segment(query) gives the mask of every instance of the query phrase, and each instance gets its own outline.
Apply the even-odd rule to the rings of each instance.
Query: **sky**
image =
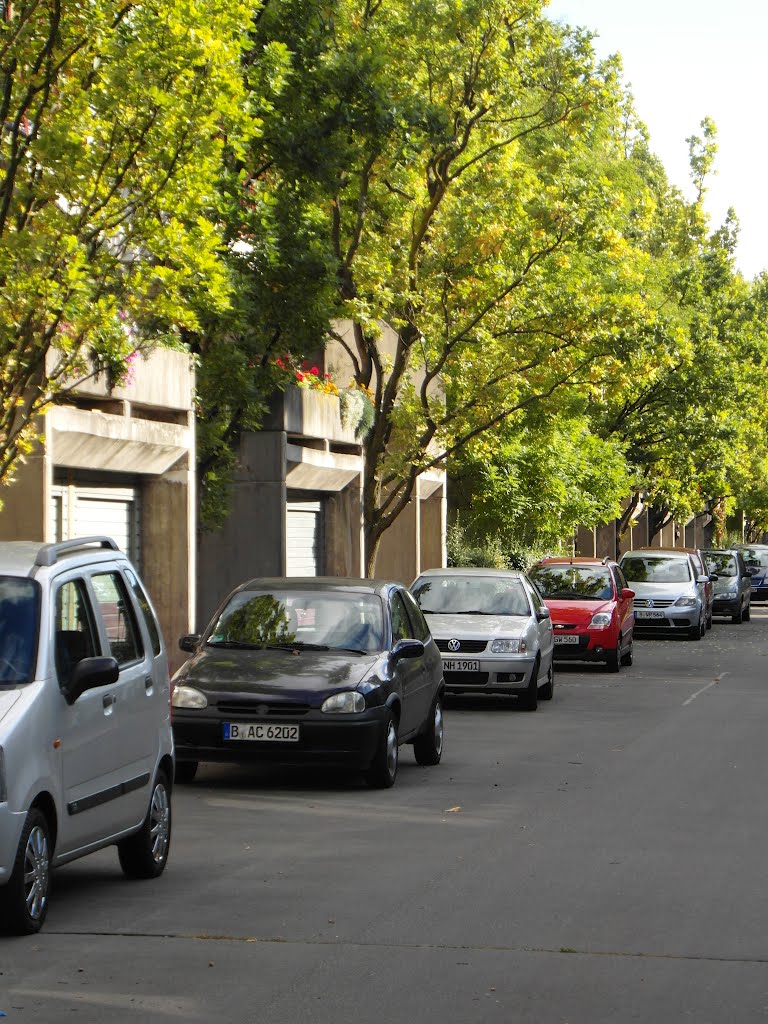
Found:
[[[717,126],[716,174],[710,178],[705,205],[713,230],[723,222],[729,207],[733,207],[740,223],[739,243],[736,253],[737,268],[749,279],[768,267],[768,202],[765,195],[768,178],[768,118],[766,114],[768,66],[764,51],[768,42],[768,0],[551,0],[545,12],[553,20],[590,29],[598,35],[593,44],[601,57],[618,52],[622,57],[625,81],[630,87],[638,114],[649,129],[651,147],[665,166],[669,180],[691,198],[687,136],[701,135],[700,124],[705,115],[711,117]]]

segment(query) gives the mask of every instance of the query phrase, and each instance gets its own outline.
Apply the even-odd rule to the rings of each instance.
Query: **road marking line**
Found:
[[[730,673],[725,672],[690,696],[682,705],[684,707],[688,705],[700,695],[705,692],[713,686],[717,685],[725,676]]]

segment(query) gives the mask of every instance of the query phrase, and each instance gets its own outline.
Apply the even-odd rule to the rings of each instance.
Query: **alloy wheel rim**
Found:
[[[38,825],[31,830],[26,845],[24,857],[24,884],[25,900],[28,914],[31,920],[39,920],[44,913],[48,898],[49,872],[48,840],[44,829]]]
[[[158,783],[153,793],[150,815],[150,834],[152,842],[152,855],[155,862],[159,864],[163,861],[167,853],[170,835],[170,806],[167,791],[164,785]]]
[[[390,722],[388,727],[387,738],[387,755],[386,759],[389,776],[393,778],[397,769],[398,758],[397,737],[394,722]]]
[[[438,754],[441,754],[443,742],[443,721],[442,706],[439,701],[435,708],[434,728],[435,744],[435,748]]]

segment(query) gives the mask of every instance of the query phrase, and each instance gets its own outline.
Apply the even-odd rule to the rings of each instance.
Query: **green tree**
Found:
[[[138,348],[158,343],[178,343],[182,331],[198,328],[195,301],[223,310],[228,302],[228,279],[217,253],[220,239],[212,217],[225,132],[245,135],[252,117],[241,88],[241,42],[252,12],[239,0],[167,0],[162,4],[67,0],[23,0],[3,5],[0,17],[0,479],[6,479],[31,441],[34,417],[77,379],[106,366],[119,376],[127,356]]]

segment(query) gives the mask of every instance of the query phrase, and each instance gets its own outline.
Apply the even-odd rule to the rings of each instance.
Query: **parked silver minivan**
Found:
[[[92,537],[51,544],[24,542],[0,543],[0,930],[26,935],[40,930],[47,914],[51,868],[115,843],[122,869],[129,878],[158,877],[167,862],[171,831],[171,794],[174,772],[168,664],[162,635],[148,597],[131,562],[108,537]]]

